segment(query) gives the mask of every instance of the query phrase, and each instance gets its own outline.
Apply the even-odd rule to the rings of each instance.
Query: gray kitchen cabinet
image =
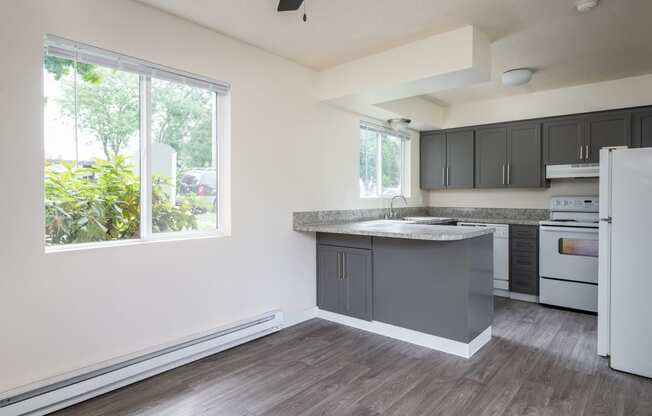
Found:
[[[541,147],[541,124],[537,122],[531,123],[522,123],[510,125],[507,129],[507,165],[506,180],[507,186],[517,188],[536,187],[540,187],[544,186]]]
[[[599,152],[602,147],[613,146],[632,146],[630,127],[631,127],[631,112],[627,111],[612,111],[595,115],[587,116],[587,133],[584,152],[584,162],[593,163],[599,163]]]
[[[372,317],[372,253],[371,249],[365,249],[317,244],[317,303],[320,309],[370,321]]]
[[[644,109],[633,111],[632,121],[633,119],[632,132],[632,145],[635,147],[652,147],[652,108],[646,108]]]
[[[535,122],[527,123],[510,124],[498,127],[480,129],[476,131],[476,187],[481,188],[524,187],[542,187],[541,143],[540,124]]]
[[[446,139],[445,134],[437,133],[430,133],[421,135],[420,144],[420,185],[422,189],[430,190],[445,189],[446,147]]]
[[[446,184],[447,188],[474,188],[474,130],[462,130],[450,132],[446,134]]]
[[[544,148],[543,155],[545,164],[549,165],[568,164],[583,163],[584,155],[585,134],[586,124],[584,118],[565,118],[543,122],[543,138]]]
[[[464,130],[445,133],[435,132],[424,133],[421,137],[420,144],[420,180],[422,189],[431,190],[450,188],[474,188],[474,130]]]
[[[510,291],[529,295],[538,296],[539,292],[538,258],[539,254],[538,245],[538,227],[525,225],[510,225],[510,265],[509,269],[510,273]]]
[[[485,128],[476,130],[476,134],[475,183],[476,188],[499,188],[507,186],[506,176],[507,156],[507,128],[503,127],[498,127],[494,128]]]

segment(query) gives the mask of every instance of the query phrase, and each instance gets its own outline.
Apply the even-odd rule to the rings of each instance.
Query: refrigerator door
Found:
[[[611,296],[611,330],[610,343],[612,368],[652,378],[652,318],[652,279],[650,251],[652,240],[652,219],[650,215],[652,208],[652,148],[630,149],[613,151],[612,157],[612,183]]]
[[[612,150],[604,148],[600,152],[599,211],[600,224],[599,222],[599,242],[598,307],[597,350],[598,354],[602,356],[607,356],[610,352],[609,342],[610,338],[610,320],[611,250],[611,179],[611,160]]]

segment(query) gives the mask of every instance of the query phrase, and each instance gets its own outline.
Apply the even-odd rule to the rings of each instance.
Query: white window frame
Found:
[[[384,126],[363,121],[359,127],[359,137],[358,160],[361,149],[363,130],[372,131],[376,133],[377,147],[377,153],[376,179],[378,186],[376,195],[363,195],[362,188],[359,189],[360,198],[365,199],[387,199],[399,194],[410,198],[410,158],[409,133],[398,132]],[[382,178],[383,159],[382,156],[382,135],[388,135],[401,139],[401,157],[400,180],[400,188],[398,193],[394,191],[387,191],[383,189]],[[360,166],[358,166],[358,183],[360,183]]]
[[[54,36],[48,34],[46,42],[47,49],[55,51],[54,55],[79,61],[80,55],[85,58],[80,61],[140,73],[140,138],[139,142],[140,182],[140,238],[45,246],[45,252],[51,253],[157,242],[218,237],[226,237],[231,235],[231,167],[230,163],[231,147],[230,108],[231,102],[230,87],[228,83],[215,81],[182,71],[163,66]],[[209,230],[190,230],[156,233],[152,232],[152,210],[151,201],[152,185],[151,162],[151,83],[153,77],[210,90],[214,93],[213,118],[214,116],[213,131],[214,151],[213,158],[216,168],[217,201],[216,228]]]

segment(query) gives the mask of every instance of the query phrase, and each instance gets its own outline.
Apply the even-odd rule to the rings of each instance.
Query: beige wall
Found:
[[[4,2],[0,20],[0,47],[3,52],[0,81],[0,231],[0,391],[160,344],[280,307],[290,318],[315,305],[315,271],[314,236],[292,232],[291,211],[322,208],[379,207],[386,203],[380,200],[359,200],[357,178],[358,116],[336,110],[314,100],[315,73],[280,58],[140,4],[125,0],[29,0]],[[45,254],[43,239],[42,50],[46,32],[232,83],[232,237],[159,243]],[[421,195],[415,182],[413,204],[421,204]],[[411,146],[418,150],[418,139]]]
[[[445,124],[447,128],[560,115],[647,105],[652,105],[652,75],[642,76],[520,95],[499,99],[474,102],[452,106],[447,111]],[[549,188],[533,190],[512,189],[508,190],[452,190],[427,192],[427,200],[430,205],[437,206],[547,208],[551,195],[585,195],[598,194],[598,179],[581,180],[553,180]]]

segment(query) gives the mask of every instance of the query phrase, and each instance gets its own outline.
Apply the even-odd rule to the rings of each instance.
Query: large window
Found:
[[[360,196],[364,198],[383,197],[388,197],[399,194],[405,194],[407,190],[405,184],[407,180],[406,167],[407,151],[406,147],[407,135],[367,124],[360,124],[359,182],[360,188]]]
[[[226,230],[226,204],[225,167],[227,128],[228,85],[220,83],[84,45],[49,36],[44,59],[45,237],[46,245],[52,246],[125,240],[207,235]]]

